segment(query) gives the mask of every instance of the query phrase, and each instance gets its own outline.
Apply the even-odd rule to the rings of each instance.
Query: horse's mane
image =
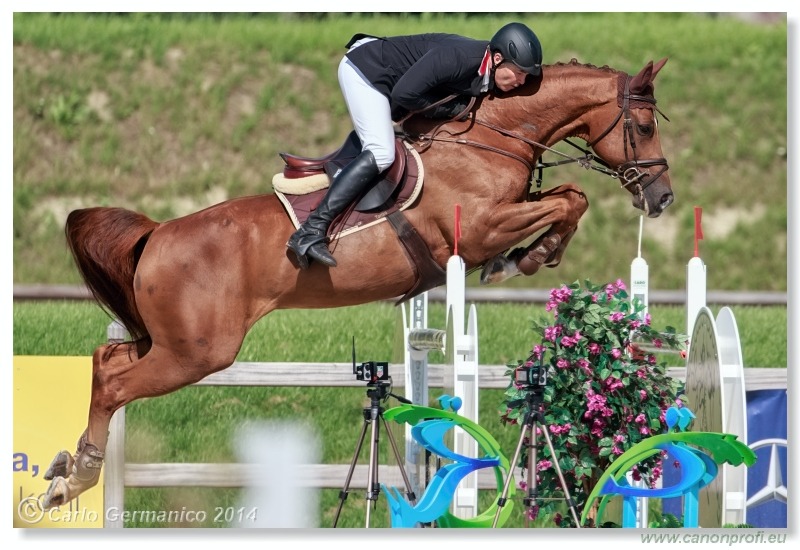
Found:
[[[557,62],[548,66],[553,67],[563,67],[567,68],[571,67],[580,68],[584,68],[598,70],[614,74],[618,74],[622,72],[607,65],[600,67],[591,64],[585,63],[579,63],[576,58],[572,58],[569,62]]]

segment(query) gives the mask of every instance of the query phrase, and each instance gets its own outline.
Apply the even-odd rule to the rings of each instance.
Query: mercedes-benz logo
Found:
[[[787,448],[787,439],[773,438],[758,441],[750,446],[753,451],[764,448],[769,448],[769,461],[767,471],[767,478],[764,486],[748,499],[746,505],[749,508],[774,500],[787,503],[787,488],[784,483],[781,466],[779,451],[779,447]]]

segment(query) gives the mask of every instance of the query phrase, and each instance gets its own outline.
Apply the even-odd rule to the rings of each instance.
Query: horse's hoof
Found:
[[[494,284],[502,282],[514,276],[520,274],[516,267],[516,263],[501,254],[499,254],[485,263],[481,272],[480,283],[482,285]]]
[[[51,463],[44,475],[44,480],[52,480],[58,477],[66,478],[71,472],[74,461],[72,455],[65,450],[58,453]]]
[[[56,477],[52,481],[43,498],[42,507],[46,510],[52,509],[67,503],[69,500],[69,490],[67,482],[64,477]]]

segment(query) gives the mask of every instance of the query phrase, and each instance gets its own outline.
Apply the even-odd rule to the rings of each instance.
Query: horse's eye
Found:
[[[637,125],[638,134],[645,136],[651,136],[653,133],[653,126],[649,124],[641,124]]]

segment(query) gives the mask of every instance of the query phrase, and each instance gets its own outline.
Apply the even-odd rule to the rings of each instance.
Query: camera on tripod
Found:
[[[377,362],[371,361],[369,362],[365,362],[359,365],[353,365],[353,372],[358,380],[374,382],[389,380],[389,375],[388,362]]]
[[[547,383],[547,367],[540,365],[535,365],[527,362],[525,365],[517,367],[514,372],[514,380],[517,385],[531,387],[545,387]]]

